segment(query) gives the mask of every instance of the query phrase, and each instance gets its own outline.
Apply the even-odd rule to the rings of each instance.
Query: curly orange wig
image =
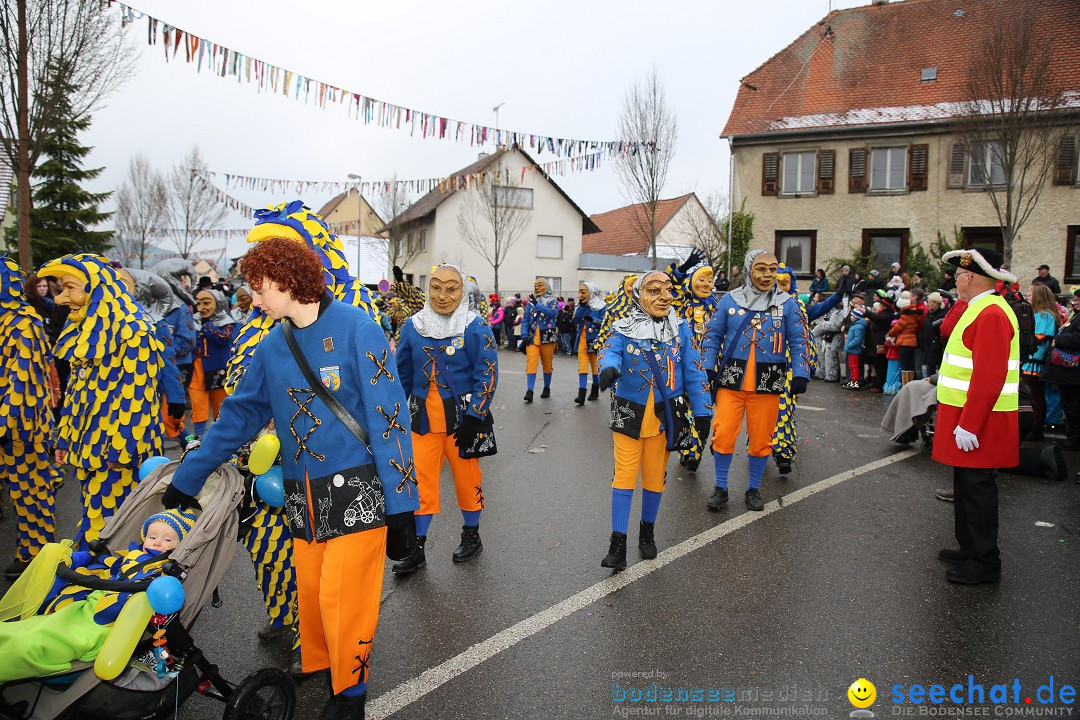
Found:
[[[285,237],[276,237],[259,242],[241,261],[240,268],[247,283],[255,290],[262,289],[266,282],[274,282],[282,292],[289,292],[294,300],[303,304],[317,303],[325,291],[322,261],[316,253],[304,244]]]

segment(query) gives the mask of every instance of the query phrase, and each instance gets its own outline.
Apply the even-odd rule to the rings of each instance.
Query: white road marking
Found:
[[[747,511],[659,553],[655,561],[634,563],[625,571],[613,575],[544,610],[503,630],[390,690],[367,704],[369,717],[384,718],[401,710],[446,683],[520,642],[676,560],[762,518],[850,479],[920,454],[919,450],[906,450],[837,474],[783,496],[783,507],[775,500],[768,503],[762,512]]]
[[[827,408],[821,407],[811,406],[799,404],[797,407],[798,410],[819,411],[823,411]]]

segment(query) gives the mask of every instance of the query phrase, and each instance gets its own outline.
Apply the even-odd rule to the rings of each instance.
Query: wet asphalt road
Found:
[[[1080,683],[1080,538],[1080,484],[1002,475],[1000,544],[1004,562],[1001,584],[967,587],[947,583],[936,553],[952,541],[952,507],[934,498],[933,489],[951,484],[950,471],[881,437],[878,426],[888,399],[813,381],[798,414],[802,441],[794,472],[782,480],[770,463],[763,488],[768,512],[748,513],[741,499],[747,471],[741,450],[732,466],[732,502],[718,514],[703,507],[713,483],[710,457],[694,476],[671,461],[656,530],[660,558],[642,562],[635,553],[639,492],[631,516],[629,573],[614,577],[600,566],[610,530],[610,481],[613,465],[607,398],[576,407],[576,360],[557,356],[552,398],[524,406],[524,356],[504,350],[495,409],[500,453],[483,461],[487,507],[479,525],[486,550],[476,561],[455,567],[450,558],[461,528],[449,475],[442,477],[443,511],[429,531],[427,567],[401,580],[387,570],[369,688],[369,717],[420,718],[591,718],[636,716],[705,717],[784,712],[798,716],[845,715],[853,709],[845,691],[860,676],[877,684],[876,716],[919,712],[919,705],[893,706],[893,685],[974,683],[1021,683],[1021,706],[988,708],[989,715],[1033,708],[1023,702],[1053,675],[1056,688]],[[287,664],[289,640],[260,642],[254,632],[265,618],[248,555],[239,545],[221,592],[225,606],[204,610],[193,635],[233,683],[259,667]],[[315,718],[326,697],[326,679],[318,675],[298,684],[298,718]],[[77,519],[77,488],[70,482],[59,493],[61,527],[72,527]],[[182,718],[219,718],[220,704],[194,696],[179,710]],[[15,526],[10,516],[0,524],[0,547],[12,547]],[[679,700],[679,689],[701,689],[702,699]],[[660,697],[634,701],[656,683]],[[877,462],[879,466],[852,476],[851,470]],[[1069,460],[1080,470],[1080,454]]]

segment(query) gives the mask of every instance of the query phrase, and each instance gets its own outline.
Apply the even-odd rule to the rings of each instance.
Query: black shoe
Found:
[[[426,540],[426,536],[417,536],[417,547],[413,554],[402,560],[394,563],[391,567],[393,573],[399,575],[407,575],[426,565],[425,546]]]
[[[317,720],[365,720],[365,714],[366,692],[356,697],[350,697],[340,694],[331,696]]]
[[[604,557],[601,563],[602,567],[618,570],[625,570],[627,566],[626,563],[626,548],[627,538],[626,534],[615,531],[613,531],[611,535],[608,554]]]
[[[745,501],[747,508],[753,511],[763,511],[764,507],[764,503],[762,498],[758,489],[754,488],[747,490],[745,494]]]
[[[790,459],[777,456],[775,459],[776,464],[779,474],[784,475],[791,473],[792,469],[792,462]]]
[[[314,672],[304,672],[302,666],[302,658],[300,650],[296,649],[291,654],[289,669],[289,674],[294,678],[299,680],[309,678],[315,674]]]
[[[454,551],[452,557],[454,563],[463,563],[472,559],[483,551],[483,547],[478,530],[478,526],[462,526],[461,544]]]
[[[597,383],[594,382],[591,386],[591,389],[587,400],[593,401],[598,400],[600,390]]]
[[[951,488],[943,488],[935,490],[935,496],[940,500],[947,502],[954,502],[954,490]]]
[[[550,388],[549,386],[545,386],[542,391],[541,396],[540,394],[541,399],[545,399],[550,397]]]
[[[7,579],[15,579],[21,576],[31,562],[27,561],[23,561],[15,560],[5,569],[4,574]]]
[[[698,470],[700,463],[700,458],[687,458],[682,464],[687,470],[691,472],[695,472]]]
[[[1000,579],[1000,570],[989,570],[981,568],[969,560],[963,564],[948,570],[946,574],[946,579],[951,582],[969,585],[998,582]]]
[[[258,637],[263,640],[268,640],[277,638],[285,635],[291,632],[291,628],[287,625],[275,626],[271,620],[267,620],[257,631]]]
[[[1068,471],[1067,465],[1061,448],[1055,445],[1049,445],[1044,447],[1040,454],[1040,467],[1046,477],[1060,482],[1066,478]]]
[[[527,391],[524,397],[524,403],[532,403],[534,394],[533,390],[527,390]]]
[[[956,565],[963,565],[969,557],[965,551],[948,548],[944,548],[938,552],[938,559],[949,564]]]
[[[657,549],[654,538],[654,523],[641,521],[639,525],[639,551],[641,558],[646,560],[655,559],[657,555]]]
[[[706,501],[707,508],[711,510],[719,510],[729,501],[729,494],[727,489],[716,486],[715,485],[713,492]]]
[[[579,388],[575,403],[582,407],[585,403],[587,390],[584,388]]]

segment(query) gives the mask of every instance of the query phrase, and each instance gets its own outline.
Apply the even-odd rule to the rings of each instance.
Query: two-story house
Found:
[[[530,293],[537,277],[544,277],[555,294],[577,294],[578,262],[584,234],[597,232],[598,228],[572,199],[521,149],[515,146],[501,148],[451,175],[443,188],[437,188],[423,196],[388,224],[399,238],[403,237],[416,250],[403,269],[417,285],[425,288],[432,266],[442,262],[457,264],[474,277],[486,292],[495,288],[495,271],[488,259],[462,236],[458,218],[464,212],[479,213],[474,202],[471,207],[465,194],[481,192],[474,187],[478,178],[499,176],[510,181],[494,189],[496,201],[520,211],[524,218],[499,266],[499,289],[503,294],[517,292]],[[473,217],[474,225],[483,231],[483,218]]]
[[[928,250],[940,232],[951,242],[956,227],[968,243],[1002,249],[1002,232],[986,186],[1000,183],[1001,167],[993,151],[968,153],[958,140],[954,123],[970,94],[968,78],[971,49],[1000,17],[1033,11],[1038,35],[1055,38],[1054,75],[1073,111],[1061,114],[1063,128],[1076,121],[1080,100],[1080,6],[1076,0],[877,0],[864,6],[832,12],[743,79],[723,133],[732,150],[734,206],[746,199],[745,209],[755,215],[755,247],[768,247],[807,278],[834,258],[876,254],[880,268],[898,260],[903,266],[915,242]],[[1013,245],[1013,271],[1022,279],[1034,277],[1037,265],[1047,263],[1056,277],[1080,282],[1080,195],[1075,125],[1057,150],[1056,164],[1037,204]]]

